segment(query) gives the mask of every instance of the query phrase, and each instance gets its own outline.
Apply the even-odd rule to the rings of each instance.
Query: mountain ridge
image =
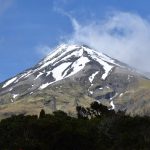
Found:
[[[25,101],[40,102],[41,107],[45,107],[49,111],[58,109],[62,109],[66,111],[71,110],[72,111],[79,102],[81,98],[82,104],[89,103],[95,100],[104,103],[112,109],[119,110],[125,110],[131,107],[131,101],[130,99],[137,96],[132,93],[133,90],[135,94],[136,88],[137,86],[141,90],[141,84],[147,82],[149,88],[149,80],[131,68],[127,65],[116,60],[85,45],[77,45],[73,44],[71,45],[63,44],[58,47],[46,57],[40,61],[37,65],[7,80],[0,84],[0,102],[1,106],[18,103],[22,105]],[[125,103],[121,98],[128,95],[128,100],[130,103]],[[64,101],[67,101],[62,103],[61,97],[62,99],[65,95]],[[128,112],[132,113],[133,108]],[[28,113],[29,109],[24,112]],[[132,104],[132,107],[136,106]],[[148,90],[146,86],[146,91]],[[49,107],[44,105],[49,105]],[[129,95],[127,91],[129,91]],[[69,102],[69,98],[71,99]]]

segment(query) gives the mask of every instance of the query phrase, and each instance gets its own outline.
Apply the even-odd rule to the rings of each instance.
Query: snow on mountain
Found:
[[[88,76],[88,81],[91,85],[90,86],[87,90],[90,95],[94,94],[93,90],[90,90],[93,85],[94,80],[97,76],[100,80],[105,81],[115,67],[125,67],[122,64],[102,53],[95,51],[95,50],[84,45],[77,45],[73,44],[69,45],[67,44],[63,44],[59,46],[42,60],[35,66],[33,68],[29,69],[22,73],[21,73],[5,82],[3,82],[0,91],[0,95],[3,94],[11,93],[11,100],[15,100],[21,96],[26,94],[30,95],[34,93],[35,91],[39,91],[43,90],[49,86],[62,80],[76,76],[79,74],[79,77],[83,75],[85,70],[89,72],[85,74]]]
[[[119,66],[119,64],[115,63],[115,61],[109,57],[92,49],[91,49],[86,46],[76,45],[71,45],[63,44],[58,47],[51,53],[45,58],[40,62],[38,64],[35,68],[28,70],[28,71],[13,78],[4,83],[3,88],[5,88],[12,84],[19,82],[21,80],[25,79],[34,74],[37,74],[34,80],[36,80],[43,75],[49,76],[50,74],[53,76],[54,80],[40,85],[39,89],[41,89],[45,88],[49,85],[53,83],[63,79],[71,76],[77,73],[83,69],[87,63],[91,61],[91,59],[95,60],[97,62],[101,65],[103,66],[103,68],[105,71],[101,78],[103,79],[101,80],[105,80],[109,74],[109,73],[113,68],[115,65]],[[44,69],[48,67],[50,68],[47,70]],[[92,78],[91,76],[91,80],[93,80]]]
[[[59,46],[36,65],[33,67],[0,84],[0,104],[4,104],[13,103],[18,100],[36,101],[36,102],[31,104],[34,108],[34,105],[38,106],[35,109],[43,107],[47,107],[49,110],[51,105],[52,110],[56,110],[56,108],[64,108],[67,110],[74,107],[75,108],[76,104],[81,100],[84,104],[88,104],[87,100],[91,101],[95,100],[99,102],[103,102],[111,107],[110,109],[121,109],[125,110],[125,109],[133,107],[134,102],[131,102],[135,86],[138,87],[138,84],[142,84],[142,89],[145,84],[147,89],[147,81],[149,84],[149,81],[139,74],[126,65],[106,55],[84,45],[67,44],[63,44]],[[129,103],[125,103],[128,95],[129,99]],[[121,101],[120,99],[123,99],[125,96],[125,101]],[[22,107],[25,103],[19,106],[17,107]],[[139,94],[139,95],[143,94],[143,91]],[[39,101],[38,105],[35,104]],[[57,100],[57,106],[55,105]],[[28,113],[29,109],[26,110]],[[125,91],[129,91],[128,93]]]
[[[94,78],[98,73],[98,71],[96,71],[96,72],[92,74],[89,78],[89,81],[92,83],[94,79]]]
[[[4,88],[13,83],[17,78],[18,77],[15,77],[11,79],[6,82],[2,87],[3,88]]]

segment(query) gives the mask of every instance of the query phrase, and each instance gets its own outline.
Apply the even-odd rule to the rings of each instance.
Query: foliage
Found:
[[[45,112],[43,108],[40,113],[39,118],[44,118],[45,116]]]
[[[33,116],[28,115],[28,116],[21,115],[15,116],[5,119],[0,122],[0,149],[3,150],[81,150],[143,150],[149,150],[150,144],[150,117],[146,116],[142,117],[137,116],[133,117],[127,115],[123,112],[119,111],[116,114],[115,111],[111,110],[101,104],[95,102],[92,103],[90,108],[86,108],[79,106],[77,108],[77,112],[78,118],[76,118],[69,116],[63,111],[57,111],[52,114],[45,114],[45,110],[41,110],[39,117],[35,115]]]

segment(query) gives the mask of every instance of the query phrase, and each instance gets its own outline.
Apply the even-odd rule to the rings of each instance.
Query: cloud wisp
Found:
[[[40,55],[45,56],[49,53],[50,53],[51,49],[52,50],[49,46],[45,45],[40,45],[36,47],[35,48]]]
[[[75,19],[71,14],[66,12],[62,9],[58,7],[54,7],[54,10],[64,16],[68,17],[72,24],[73,30],[71,34],[68,34],[61,37],[62,41],[59,41],[63,43],[63,42],[68,43],[85,44],[95,49],[123,62],[128,64],[133,67],[145,72],[150,72],[150,58],[149,60],[150,54],[150,22],[149,20],[144,18],[137,14],[128,12],[122,12],[120,11],[109,13],[104,20],[92,20],[86,21],[86,24]],[[41,49],[43,54],[47,54],[52,49],[47,46],[43,46]]]
[[[150,54],[150,22],[147,20],[136,14],[124,12],[116,12],[106,17],[105,20],[97,21],[89,21],[88,24],[82,24],[70,16],[69,17],[72,23],[74,31],[72,33],[70,42],[77,43],[81,43],[86,44],[110,56],[126,63],[140,70],[145,71],[149,71],[150,73],[150,58],[149,60]]]

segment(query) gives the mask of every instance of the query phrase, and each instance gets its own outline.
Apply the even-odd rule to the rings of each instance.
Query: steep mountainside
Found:
[[[83,45],[67,45],[63,44],[58,47],[50,54],[36,65],[35,67],[31,68],[0,84],[0,111],[1,117],[5,117],[15,113],[24,113],[26,114],[39,113],[40,109],[43,108],[48,112],[60,109],[70,113],[74,113],[76,105],[81,105],[88,106],[91,102],[95,100],[101,102],[106,105],[112,109],[119,110],[117,109],[125,110],[129,113],[133,114],[148,115],[150,114],[150,80],[136,72],[136,71],[124,64],[92,49],[87,46]]]

